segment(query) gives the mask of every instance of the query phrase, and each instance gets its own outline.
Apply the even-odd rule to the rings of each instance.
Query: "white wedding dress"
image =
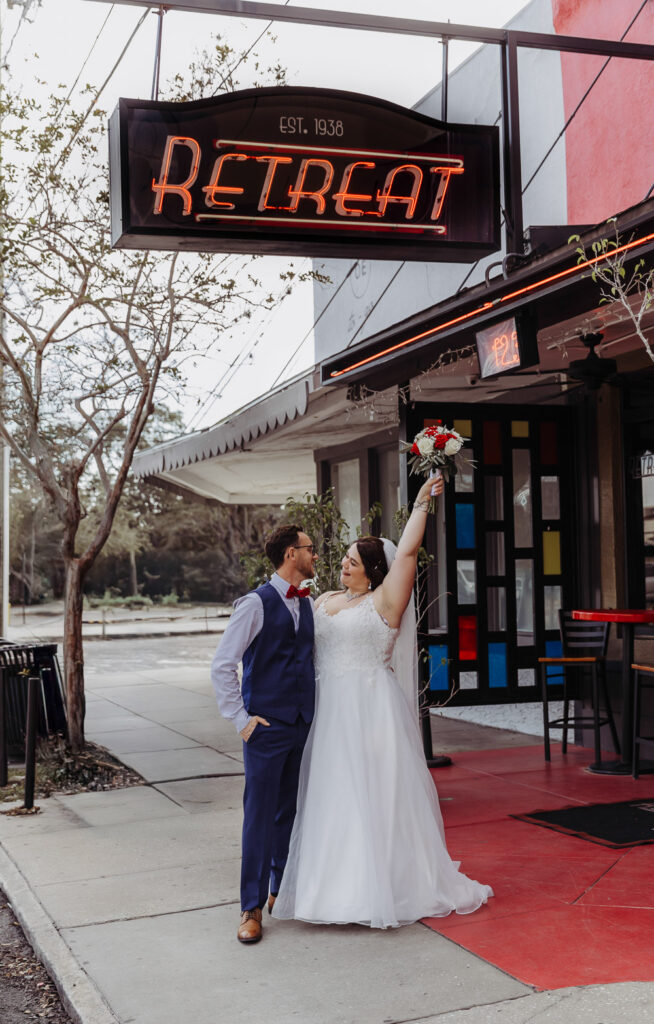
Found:
[[[425,760],[415,714],[389,663],[398,631],[389,627],[377,612],[370,594],[355,607],[330,615],[322,602],[315,614],[316,713],[302,760],[297,808],[288,861],[272,916],[316,923],[355,923],[381,928],[394,927],[426,917],[473,913],[493,894],[491,888],[463,876],[447,852],[437,793]]]

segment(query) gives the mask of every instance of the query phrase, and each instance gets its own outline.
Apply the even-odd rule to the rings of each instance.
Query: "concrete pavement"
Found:
[[[70,1013],[83,1024],[282,1024],[437,1024],[524,1024],[535,1019],[546,1024],[607,1024],[651,1022],[654,985],[633,983],[539,993],[420,924],[385,933],[357,927],[321,927],[267,919],[263,942],[252,948],[236,943],[242,783],[242,746],[232,727],[220,719],[208,679],[208,663],[216,640],[197,636],[185,642],[175,639],[94,644],[87,649],[88,735],[142,774],[145,784],[131,789],[53,797],[41,802],[42,814],[32,817],[0,817],[0,880],[30,938],[59,985]],[[453,746],[523,744],[526,738],[456,722],[441,723]]]

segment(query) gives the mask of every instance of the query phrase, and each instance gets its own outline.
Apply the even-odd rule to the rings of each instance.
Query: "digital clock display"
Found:
[[[478,332],[475,336],[480,368],[480,375],[482,379],[517,370],[538,362],[535,334],[526,330],[525,326],[515,317],[510,317]]]

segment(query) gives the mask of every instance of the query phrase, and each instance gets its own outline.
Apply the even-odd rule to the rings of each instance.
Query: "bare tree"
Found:
[[[44,109],[32,98],[4,88],[0,94],[0,254],[5,272],[1,295],[0,365],[4,379],[0,405],[0,435],[24,469],[42,488],[61,523],[66,582],[63,648],[70,744],[75,752],[83,746],[85,707],[82,632],[83,580],[108,539],[136,447],[155,404],[181,385],[185,361],[220,341],[221,335],[259,306],[270,308],[281,296],[270,294],[243,257],[153,252],[116,252],[110,248],[105,113],[95,107],[96,92],[88,86],[81,106],[58,88]],[[172,98],[192,98],[215,91],[216,81],[231,89],[241,58],[220,42],[172,84]],[[79,534],[86,513],[83,496],[93,478],[100,482],[104,504],[90,537]],[[289,293],[292,271],[281,275],[280,295]],[[267,77],[280,82],[281,72],[276,67]]]
[[[627,265],[630,258],[629,244],[619,235],[616,218],[612,218],[607,222],[613,230],[613,237],[593,242],[590,254],[581,243],[579,235],[573,235],[568,241],[580,243],[576,249],[579,265],[596,259],[589,276],[600,286],[600,304],[619,302],[631,322],[651,361],[654,362],[654,353],[643,327],[643,319],[654,303],[654,267],[648,265],[644,258],[640,258],[630,269]]]

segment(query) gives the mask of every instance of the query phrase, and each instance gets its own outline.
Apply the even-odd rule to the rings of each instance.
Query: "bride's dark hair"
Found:
[[[388,572],[383,543],[378,537],[368,535],[357,538],[355,542],[365,572],[370,582],[372,591],[376,589],[382,582]]]

